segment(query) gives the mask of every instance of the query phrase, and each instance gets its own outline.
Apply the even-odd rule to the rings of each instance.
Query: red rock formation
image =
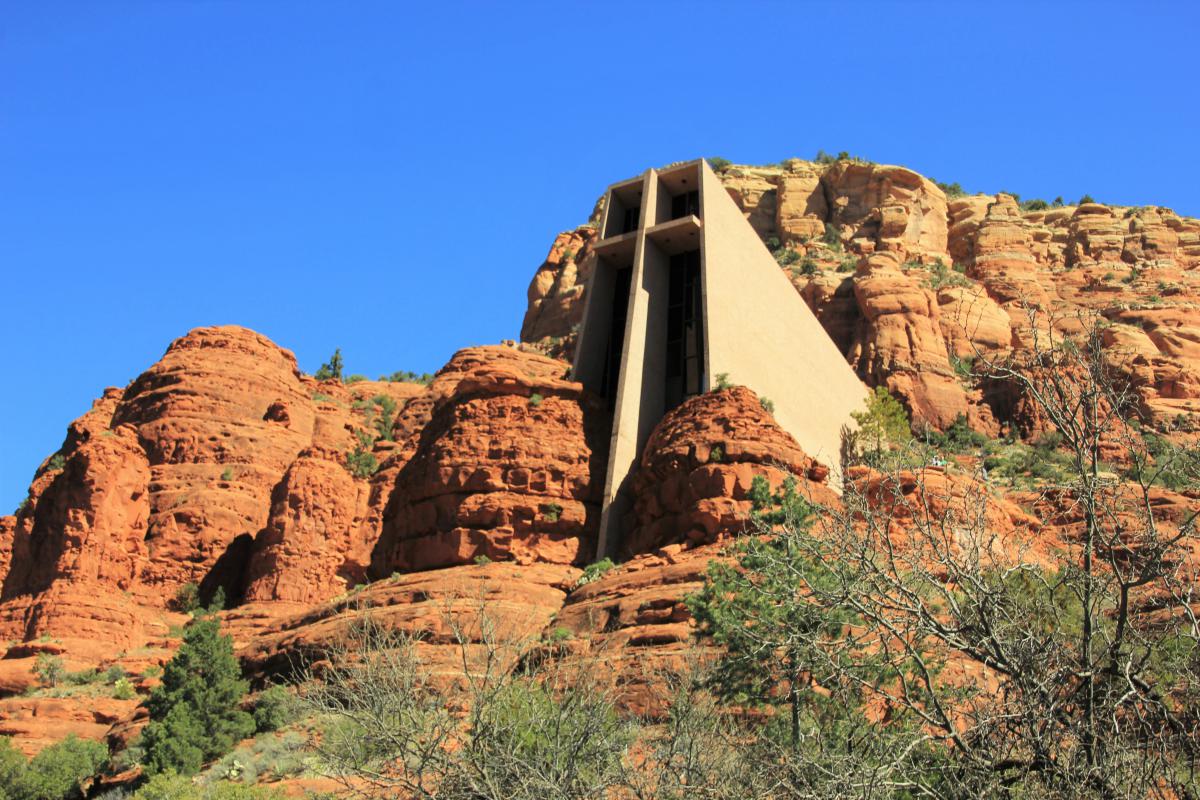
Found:
[[[434,390],[442,395],[417,442],[411,459],[400,469],[372,560],[371,573],[376,576],[470,563],[477,556],[522,562],[545,561],[565,564],[587,562],[594,551],[600,477],[598,446],[603,445],[602,417],[578,384],[560,379],[568,367],[562,362],[501,347],[461,350],[434,382]]]
[[[944,430],[958,417],[968,414],[968,400],[965,390],[952,373],[940,323],[940,308],[932,291],[924,287],[917,278],[902,271],[895,256],[888,253],[872,255],[855,280],[855,295],[866,320],[857,348],[851,354],[851,364],[871,385],[885,385],[907,405],[914,420],[920,420]]]
[[[730,166],[718,175],[755,230],[771,246],[788,245],[816,265],[816,274],[804,274],[790,266],[792,281],[838,346],[871,385],[884,385],[904,399],[919,426],[942,428],[963,413],[976,428],[991,435],[1014,420],[996,417],[978,392],[958,379],[948,357],[967,359],[1031,347],[1034,327],[1070,335],[1100,317],[1126,322],[1130,313],[1161,309],[1173,315],[1188,310],[1185,298],[1200,289],[1200,220],[1183,218],[1162,207],[1120,208],[1094,203],[1026,212],[1009,194],[963,196],[948,200],[934,183],[907,169],[847,160],[825,165],[793,159],[775,167]],[[1177,425],[1180,418],[1200,410],[1200,364],[1195,361],[1200,335],[1188,324],[1173,323],[1150,337],[1157,353],[1141,352],[1142,363],[1128,365],[1143,397],[1143,413],[1159,428]],[[933,302],[923,301],[881,321],[869,255],[889,252],[902,273],[912,273],[911,262],[953,265],[970,276],[936,288]],[[570,356],[569,332],[580,320],[583,305],[575,296],[554,318],[554,331],[538,330],[539,342],[552,335],[562,338],[560,353]],[[549,260],[539,268],[537,284],[551,287],[562,270]],[[839,232],[833,247],[822,241],[828,229]],[[909,287],[896,285],[902,295],[917,300]],[[1039,309],[1039,320],[1030,320],[1028,307]]]
[[[421,654],[434,664],[444,664],[446,674],[461,674],[462,643],[467,645],[468,655],[480,654],[485,633],[510,657],[517,657],[535,644],[581,574],[577,568],[559,564],[488,563],[403,575],[372,584],[348,597],[272,622],[272,630],[264,634],[254,622],[240,629],[240,615],[255,613],[252,606],[232,612],[227,622],[244,667],[253,674],[287,673],[311,660],[321,658],[330,645],[345,635],[347,625],[366,612],[375,621],[421,637]],[[480,628],[485,616],[490,630]]]
[[[626,557],[648,552],[673,543],[705,544],[741,532],[751,508],[749,493],[754,477],[763,475],[775,489],[790,475],[801,478],[800,491],[819,503],[837,499],[835,493],[824,483],[828,470],[804,454],[791,436],[778,426],[753,392],[743,386],[694,396],[666,415],[651,434],[633,479],[634,508],[623,547]]]
[[[0,595],[0,637],[28,640],[53,634],[90,649],[130,645],[140,634],[140,618],[130,592],[138,585],[139,573],[146,561],[145,537],[150,510],[147,488],[151,470],[133,428],[124,425],[76,444],[61,470],[49,468],[36,479],[31,502],[18,518],[12,542],[12,563]]]
[[[595,258],[590,248],[599,232],[594,227],[582,227],[559,235],[555,240],[546,259],[536,272],[528,288],[528,307],[521,329],[521,341],[543,343],[550,355],[560,355],[572,348],[578,323],[582,318],[584,289],[594,267]]]
[[[152,468],[149,496],[151,510],[146,540],[148,558],[141,582],[148,592],[168,593],[184,582],[202,580],[238,536],[253,536],[267,522],[271,493],[298,452],[312,440],[315,411],[292,354],[250,330],[229,326],[198,329],[175,341],[161,360],[132,382],[113,415],[112,426],[133,425]]]
[[[684,599],[702,588],[709,561],[724,557],[722,545],[688,546],[677,544],[663,547],[654,553],[637,556],[571,592],[552,625],[573,634],[573,655],[613,675],[625,708],[639,715],[659,715],[665,710],[664,675],[698,666],[709,643],[695,640],[693,623]]]
[[[355,479],[344,466],[342,452],[311,448],[304,451],[291,465],[275,492],[268,524],[258,536],[247,568],[245,600],[281,600],[298,603],[315,603],[337,595],[364,580],[372,542],[360,538],[362,520],[366,516],[369,488],[364,482]]]

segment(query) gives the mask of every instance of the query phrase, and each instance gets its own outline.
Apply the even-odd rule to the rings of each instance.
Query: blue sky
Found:
[[[16,507],[38,462],[60,445],[66,426],[108,385],[123,385],[160,356],[170,340],[199,325],[236,323],[255,328],[294,351],[309,372],[340,345],[350,372],[434,371],[459,347],[517,337],[529,279],[557,231],[582,223],[605,185],[653,165],[705,155],[754,163],[841,149],[980,190],[1166,206],[1200,216],[1199,77],[1194,54],[1200,19],[1196,4],[844,3],[693,2],[427,3],[181,2],[0,2],[0,364],[0,512]]]

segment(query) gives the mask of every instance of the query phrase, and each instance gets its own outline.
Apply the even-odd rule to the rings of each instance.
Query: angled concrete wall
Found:
[[[827,465],[836,476],[840,455],[842,426],[851,424],[849,412],[863,409],[868,392],[710,168],[702,161],[701,203],[705,233],[702,257],[707,369],[711,387],[719,374],[726,373],[732,383],[744,385],[774,402],[776,421],[795,438],[807,454]]]
[[[610,399],[613,415],[598,558],[618,552],[623,518],[630,504],[628,482],[651,432],[666,412],[665,384],[667,305],[670,255],[688,250],[700,249],[705,364],[702,387],[711,391],[720,373],[774,401],[776,419],[811,456],[829,466],[837,481],[842,429],[851,424],[850,413],[863,407],[866,390],[706,163],[700,159],[610,186],[602,238],[594,247],[599,263],[588,286],[583,327],[576,350],[575,376],[595,392],[602,386],[612,317],[613,276],[620,267],[632,267],[619,380]],[[700,215],[670,220],[671,194],[699,190]],[[624,232],[619,215],[640,200],[640,222],[637,231]]]

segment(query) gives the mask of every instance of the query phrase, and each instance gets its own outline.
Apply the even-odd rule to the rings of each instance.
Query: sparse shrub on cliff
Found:
[[[352,374],[345,377],[343,382],[348,385],[369,380],[366,375],[359,374]]]
[[[55,453],[48,461],[46,469],[49,472],[60,472],[64,470],[66,461],[65,457],[60,453]]]
[[[988,436],[972,429],[965,415],[959,414],[945,432],[931,430],[926,433],[928,443],[940,450],[956,453],[966,453],[976,451],[991,452],[993,442]]]
[[[583,568],[583,572],[575,584],[576,588],[583,586],[598,580],[609,571],[616,566],[610,557],[606,557]]]
[[[398,371],[386,376],[380,376],[380,381],[415,383],[426,385],[432,382],[433,376],[428,373],[419,374],[411,371]]]
[[[828,246],[834,250],[839,252],[843,249],[843,245],[839,228],[831,223],[825,223],[825,229],[822,241]]]
[[[948,199],[964,196],[966,194],[959,182],[948,183],[935,181],[935,184],[941,189]]]
[[[707,463],[721,463],[724,459],[724,453],[723,449],[720,445],[716,445],[710,448]]]
[[[1077,201],[1077,205],[1080,205],[1096,203],[1096,200],[1089,194],[1085,194]]]
[[[845,255],[840,261],[837,268],[837,272],[842,273],[850,273],[856,271],[858,261],[856,257],[849,255]]]
[[[178,611],[185,613],[191,613],[200,608],[200,604],[199,585],[194,582],[189,582],[180,586],[176,591],[173,601],[173,607]]]
[[[533,393],[529,396],[528,401],[529,405],[536,407],[540,406],[544,400],[543,395],[539,393]]]
[[[336,348],[331,358],[320,366],[314,375],[316,379],[321,381],[330,380],[342,381],[343,361],[340,348]]]
[[[384,441],[393,441],[394,437],[393,427],[398,403],[386,394],[378,394],[369,399],[361,398],[354,403],[353,407],[364,412],[368,424],[375,429],[378,435],[378,439]]]
[[[117,680],[113,689],[113,698],[120,700],[128,700],[132,699],[136,696],[136,692],[132,684],[128,679],[123,677]]]
[[[66,676],[66,670],[62,658],[56,655],[44,652],[37,655],[32,671],[41,686],[48,688],[55,688]]]
[[[946,265],[942,258],[936,258],[933,263],[928,265],[918,262],[908,262],[905,266],[911,268],[916,267],[927,269],[929,274],[925,281],[926,285],[933,290],[937,291],[947,286],[955,286],[968,287],[972,285],[971,281],[962,274],[961,268],[956,265],[952,268]]]
[[[764,396],[759,398],[759,402],[761,407],[770,414],[774,414],[775,409],[775,405],[772,400]]]
[[[1049,208],[1049,203],[1042,199],[1038,198],[1025,201],[1020,204],[1021,210],[1029,212],[1045,210]]]
[[[710,157],[706,159],[713,170],[717,172],[723,171],[732,165],[732,162],[727,159],[719,157]]]
[[[784,247],[775,251],[774,254],[777,263],[782,266],[789,266],[801,260],[800,254],[795,250],[789,247]]]
[[[225,481],[229,481],[233,479],[234,472],[232,467],[226,467],[221,474],[221,480]]]
[[[563,509],[561,505],[554,502],[539,505],[539,510],[545,520],[552,523],[556,522],[560,519]]]
[[[799,270],[801,275],[810,276],[814,276],[820,273],[820,269],[815,260],[809,257],[805,257],[801,262]]]
[[[716,385],[715,387],[716,391],[723,391],[732,388],[734,385],[730,379],[728,373],[718,373],[715,377]]]
[[[477,554],[473,559],[473,563],[477,565],[482,566],[493,563],[493,561],[490,557],[485,554]]]
[[[239,707],[249,687],[242,678],[230,637],[221,634],[219,620],[214,616],[206,615],[196,619],[185,629],[183,643],[164,670],[161,684],[153,690],[148,702],[151,720],[142,734],[141,744],[145,752],[145,766],[149,775],[171,770],[184,774],[194,774],[206,762],[226,752],[238,741],[252,733],[255,727],[253,718]]]
[[[357,478],[369,478],[378,470],[379,466],[378,460],[372,452],[374,440],[370,434],[359,429],[355,434],[357,441],[356,445],[346,456],[346,468]]]

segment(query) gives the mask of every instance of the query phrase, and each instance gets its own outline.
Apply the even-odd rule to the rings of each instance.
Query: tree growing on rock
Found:
[[[315,378],[320,381],[333,380],[341,381],[343,376],[343,359],[339,348],[336,348],[333,354],[329,360],[321,365],[314,375]]]
[[[192,621],[184,631],[183,643],[164,670],[161,684],[155,688],[148,702],[151,720],[142,735],[142,746],[145,752],[144,765],[150,774],[171,770],[187,775],[195,773],[208,761],[228,751],[238,741],[255,732],[254,718],[239,708],[249,686],[242,678],[230,637],[220,633],[219,619],[211,615],[204,615]]]

